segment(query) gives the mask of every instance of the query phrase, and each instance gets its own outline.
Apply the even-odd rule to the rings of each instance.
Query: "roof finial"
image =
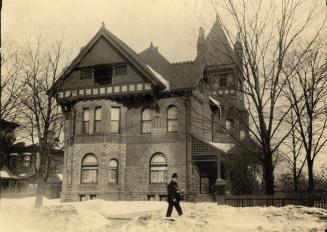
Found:
[[[102,23],[102,27],[105,28],[105,24],[103,20]]]

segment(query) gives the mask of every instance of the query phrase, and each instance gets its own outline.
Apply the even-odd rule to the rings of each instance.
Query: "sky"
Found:
[[[87,0],[4,0],[2,14],[3,46],[14,46],[40,37],[49,41],[62,38],[73,49],[75,53],[91,39],[99,29],[103,21],[107,28],[126,43],[137,52],[144,50],[153,42],[154,46],[158,46],[161,53],[172,62],[194,59],[196,50],[196,43],[199,27],[203,26],[208,32],[215,20],[216,14],[211,4],[210,0],[95,0],[91,1]]]
[[[204,27],[207,34],[216,19],[216,12],[211,3],[212,0],[91,0],[3,0],[2,17],[2,41],[4,49],[22,45],[28,41],[38,39],[41,35],[42,39],[50,42],[63,38],[66,46],[71,49],[72,57],[76,56],[80,48],[85,45],[96,34],[103,21],[108,29],[138,53],[149,47],[151,42],[159,48],[159,52],[172,62],[191,60],[196,56],[196,44],[199,27]],[[222,9],[218,9],[220,17],[225,25],[229,26],[230,24]],[[327,11],[324,0],[321,0],[321,7]],[[307,4],[312,0],[305,0]]]

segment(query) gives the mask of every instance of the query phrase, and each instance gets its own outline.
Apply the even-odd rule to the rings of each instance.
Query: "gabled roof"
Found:
[[[190,61],[175,63],[171,63],[163,56],[159,52],[157,48],[152,45],[150,47],[143,51],[139,53],[139,55],[145,63],[151,66],[154,70],[162,75],[162,77],[166,79],[169,83],[170,90],[174,90],[183,89],[193,88],[199,81],[202,76],[202,73],[205,67],[205,62]]]
[[[231,47],[223,28],[221,24],[218,16],[217,15],[216,20],[209,33],[207,37],[205,42],[206,46],[206,51],[205,58],[208,66],[221,65],[231,64],[235,63],[234,51]]]
[[[96,34],[85,47],[82,48],[80,52],[59,78],[56,82],[53,87],[56,88],[68,76],[83,58],[98,40],[102,37],[104,38],[114,47],[127,59],[153,84],[158,85],[162,88],[166,88],[165,84],[160,81],[151,71],[144,63],[137,53],[128,46],[113,34],[102,25],[102,26]]]

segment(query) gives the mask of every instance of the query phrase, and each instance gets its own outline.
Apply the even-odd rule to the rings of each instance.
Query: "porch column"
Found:
[[[226,181],[222,179],[221,178],[221,155],[219,154],[217,154],[217,179],[215,184],[216,194],[216,198],[217,204],[221,204],[219,205],[225,204],[225,197],[226,185]]]

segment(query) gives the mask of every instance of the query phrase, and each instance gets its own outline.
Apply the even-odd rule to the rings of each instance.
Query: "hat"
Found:
[[[173,173],[172,178],[177,178],[177,173]]]

